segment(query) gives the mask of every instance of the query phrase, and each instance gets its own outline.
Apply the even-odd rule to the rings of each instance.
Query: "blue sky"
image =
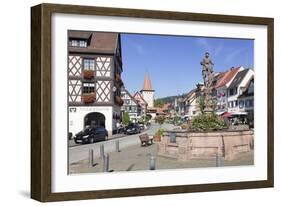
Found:
[[[219,38],[190,37],[186,36],[141,35],[132,34],[121,34],[121,42],[123,65],[123,72],[122,76],[125,86],[129,92],[133,93],[142,89],[144,74],[148,73],[152,82],[152,86],[155,91],[155,97],[157,98],[185,93],[194,88],[198,82],[202,82],[200,62],[204,56],[204,52],[208,51],[214,63],[214,71],[218,72],[227,70],[233,66],[236,67],[241,66],[254,68],[254,40]]]

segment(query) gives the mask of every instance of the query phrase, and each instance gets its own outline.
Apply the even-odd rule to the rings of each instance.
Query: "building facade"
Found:
[[[230,85],[229,84],[228,93],[228,98],[227,96],[228,102],[228,112],[229,112],[234,115],[247,115],[247,113],[245,109],[245,99],[240,99],[240,101],[238,100],[239,96],[241,96],[246,89],[249,83],[254,76],[254,74],[253,70],[249,69],[245,69],[241,71],[237,73],[237,74]],[[254,97],[250,95],[248,98],[251,99]]]
[[[203,93],[204,85],[202,84],[197,84],[195,89],[191,90],[187,95],[184,101],[185,101],[185,115],[192,119],[193,117],[198,115],[201,114],[200,105],[200,98],[202,97]]]
[[[243,89],[242,90],[242,94],[238,96],[238,102],[239,110],[242,112],[247,112],[247,115],[250,127],[254,127],[254,75],[247,83],[245,88]]]
[[[142,107],[141,106],[131,94],[124,88],[123,88],[121,92],[121,97],[124,103],[122,107],[121,108],[122,117],[125,112],[127,112],[129,116],[131,121],[133,122],[137,122],[137,120],[141,118]]]
[[[147,106],[148,104],[147,103],[143,98],[140,92],[136,92],[133,97],[141,108],[141,111],[140,116],[146,116]]]
[[[68,87],[69,133],[75,134],[87,126],[100,126],[105,127],[108,131],[109,135],[111,135],[113,130],[116,129],[116,125],[121,119],[120,109],[123,103],[121,96],[121,88],[123,84],[121,77],[122,71],[122,60],[120,35],[117,33],[91,32],[70,31],[68,33]]]
[[[216,97],[217,104],[216,111],[218,115],[223,114],[223,113],[228,111],[228,88],[232,81],[235,77],[238,72],[245,69],[243,67],[240,67],[236,68],[232,68],[224,73],[218,81],[214,87],[216,91],[217,99]]]

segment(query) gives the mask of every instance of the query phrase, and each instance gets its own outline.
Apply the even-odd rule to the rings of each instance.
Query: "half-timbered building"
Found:
[[[122,69],[122,60],[120,35],[116,33],[92,32],[76,31],[68,31],[68,99],[69,121],[69,132],[74,134],[80,131],[85,127],[89,125],[94,126],[101,126],[106,128],[110,135],[116,127],[116,123],[120,121],[120,109],[123,103],[121,96],[121,88],[123,84],[121,77]]]
[[[141,114],[139,115],[143,116],[146,116],[147,106],[148,104],[147,103],[142,96],[140,92],[136,92],[133,97],[134,97],[134,98],[136,101],[141,107]]]
[[[124,88],[121,91],[121,97],[124,102],[123,106],[121,108],[122,117],[125,112],[127,112],[130,118],[130,121],[135,122],[140,118],[141,118],[141,114],[142,108],[141,106],[131,94]]]

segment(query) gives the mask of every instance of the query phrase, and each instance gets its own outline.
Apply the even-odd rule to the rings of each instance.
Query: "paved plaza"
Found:
[[[156,157],[156,169],[172,169],[189,168],[216,167],[216,158],[208,159],[200,159],[185,161],[180,161],[176,159],[158,156],[157,153],[157,143],[154,143],[153,145],[145,147],[141,147],[140,144],[122,148],[122,143],[120,146],[120,152],[109,152],[109,171],[113,172],[126,171],[149,170],[149,162],[150,156]],[[70,174],[79,173],[88,173],[103,172],[103,159],[98,156],[94,158],[94,166],[92,167],[89,166],[89,158],[84,159],[70,164],[69,171]],[[237,159],[229,161],[224,160],[222,163],[222,166],[234,166],[253,165],[254,163],[253,152],[247,152],[249,153],[240,154]]]

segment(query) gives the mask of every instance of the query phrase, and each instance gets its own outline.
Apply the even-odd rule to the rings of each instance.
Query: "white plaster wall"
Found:
[[[72,107],[68,108],[73,111],[72,112],[69,111],[69,132],[73,133],[73,135],[74,135],[83,129],[84,125],[84,117],[89,113],[95,112],[99,112],[105,115],[105,126],[109,133],[112,131],[112,113],[113,111],[111,106],[104,107],[90,106],[92,107],[81,106],[79,107]],[[72,110],[75,110],[76,108],[76,112],[75,112]]]
[[[142,94],[145,101],[147,102],[149,108],[150,107],[154,107],[154,92],[150,91],[143,91]]]
[[[240,94],[241,96],[241,87],[245,87],[249,80],[253,77],[254,73],[252,70],[249,70],[246,75],[242,81],[238,86],[237,89],[237,93],[236,95],[228,96],[227,100],[228,102],[237,100],[239,99],[237,99]],[[228,111],[231,112],[237,112],[241,109],[239,109],[239,105],[235,106],[237,107],[231,107],[233,108],[228,107]]]

